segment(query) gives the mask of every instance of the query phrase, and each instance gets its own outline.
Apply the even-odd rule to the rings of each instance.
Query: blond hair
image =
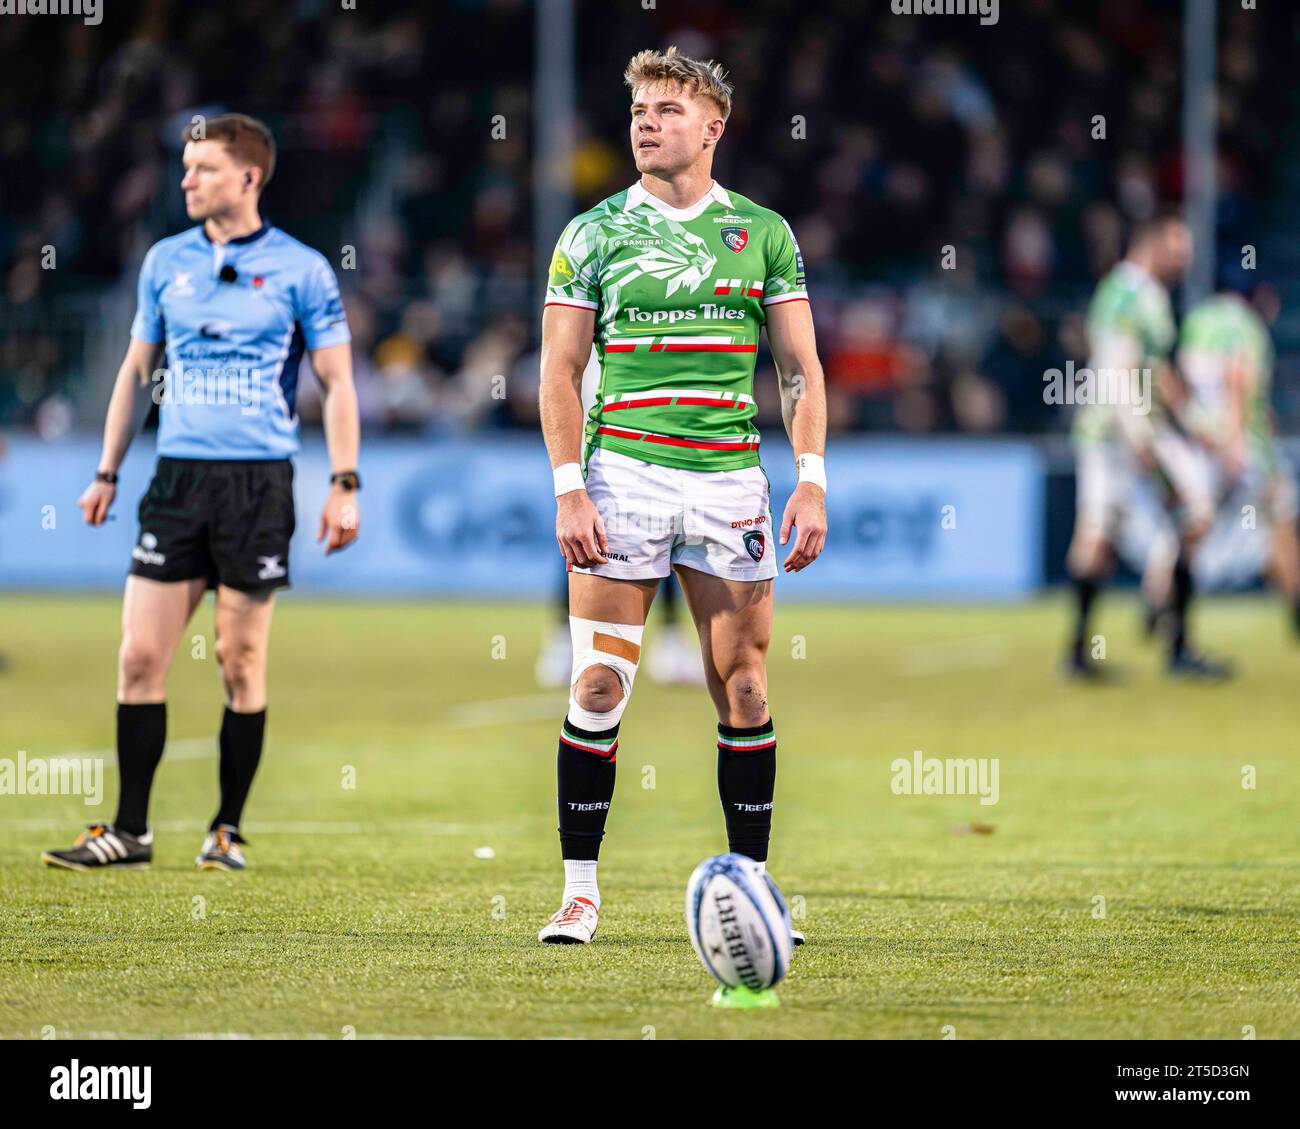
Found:
[[[627,85],[633,92],[643,84],[662,82],[680,86],[691,91],[694,95],[715,101],[724,121],[729,117],[733,88],[722,65],[712,60],[705,62],[681,55],[676,46],[670,46],[666,51],[644,50],[633,56],[626,68],[624,78]]]

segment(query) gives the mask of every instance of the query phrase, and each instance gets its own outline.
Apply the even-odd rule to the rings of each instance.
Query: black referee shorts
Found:
[[[293,492],[293,468],[291,460],[213,460],[164,457],[159,457],[155,474],[139,505],[140,534],[132,553],[131,574],[167,583],[205,577],[210,588],[222,585],[251,593],[289,586],[289,544],[296,525]]]

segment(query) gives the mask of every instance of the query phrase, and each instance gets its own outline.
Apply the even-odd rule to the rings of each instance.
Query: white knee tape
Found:
[[[640,657],[643,625],[619,624],[596,621],[570,616],[573,660],[568,718],[575,726],[592,731],[607,730],[618,724],[631,693]],[[582,708],[577,701],[572,688],[584,670],[597,665],[603,665],[615,671],[622,688],[622,698],[611,710],[601,713],[592,712]]]

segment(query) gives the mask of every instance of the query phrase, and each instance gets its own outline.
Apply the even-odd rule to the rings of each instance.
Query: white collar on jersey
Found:
[[[704,196],[686,208],[675,208],[647,191],[639,180],[628,189],[624,210],[631,210],[643,203],[648,203],[670,219],[685,221],[697,218],[714,200],[729,208],[733,206],[729,195],[715,180]]]

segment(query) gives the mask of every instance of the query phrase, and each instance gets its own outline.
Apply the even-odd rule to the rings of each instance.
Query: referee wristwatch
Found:
[[[348,470],[332,474],[330,478],[331,484],[336,484],[346,491],[358,491],[361,487],[361,480],[356,470]]]
[[[102,470],[98,470],[95,475],[96,480],[112,485],[116,485],[118,481],[118,474],[114,472]]]

